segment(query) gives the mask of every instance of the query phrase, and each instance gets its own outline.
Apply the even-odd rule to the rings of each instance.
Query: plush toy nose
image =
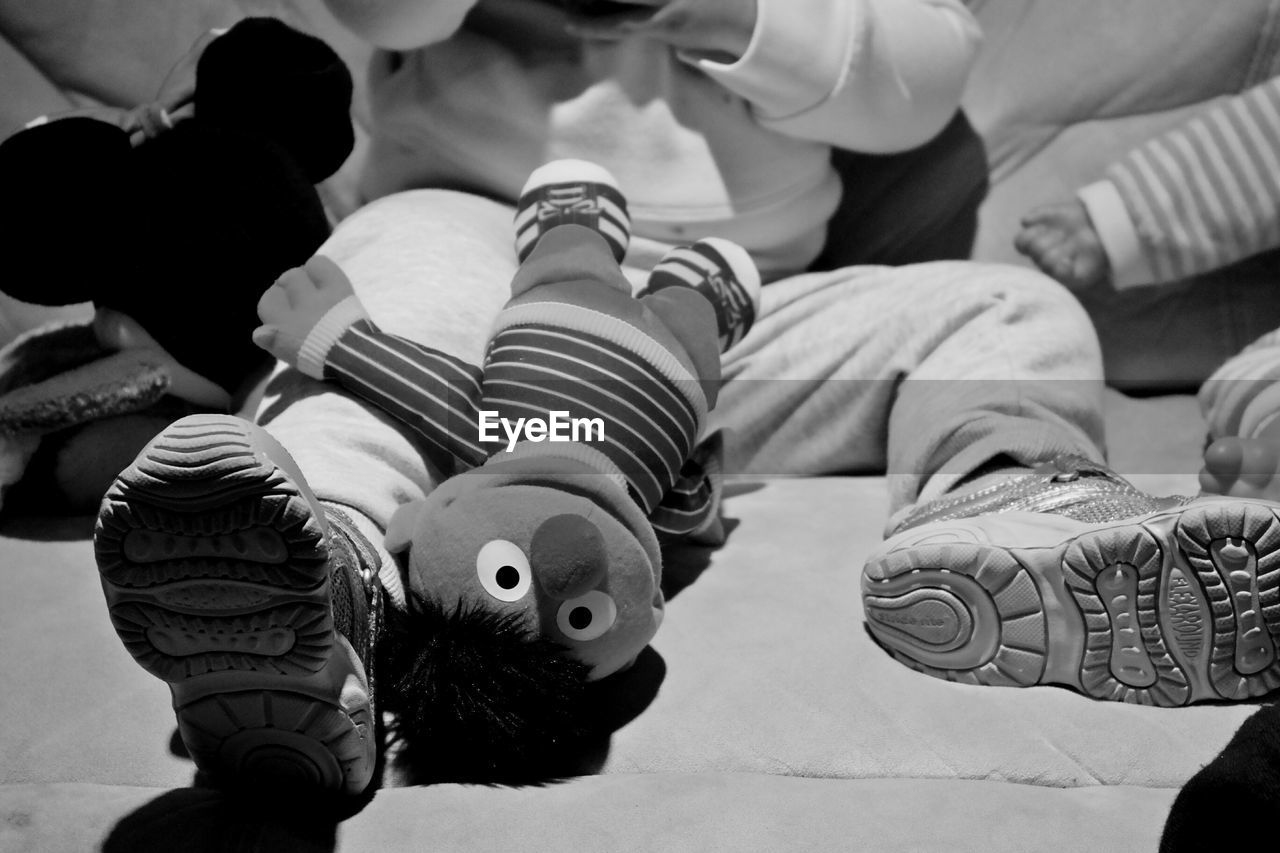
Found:
[[[530,558],[533,571],[543,589],[556,599],[562,600],[579,596],[595,586],[603,575],[608,563],[603,536],[595,524],[581,515],[566,513],[549,518],[538,527],[531,540]]]

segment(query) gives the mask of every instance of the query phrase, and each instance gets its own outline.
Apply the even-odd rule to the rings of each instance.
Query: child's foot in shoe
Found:
[[[706,238],[689,245],[670,250],[655,267],[639,296],[655,293],[669,287],[686,287],[697,291],[708,299],[716,314],[720,349],[723,353],[740,341],[751,328],[759,311],[761,286],[758,270],[745,249],[730,241],[718,238]]]
[[[612,175],[600,165],[580,160],[556,160],[536,169],[526,182],[516,206],[515,225],[517,258],[523,264],[540,237],[553,227],[566,224],[582,225],[600,233],[608,243],[615,259],[621,264],[630,241],[630,222],[625,199]]]
[[[370,786],[377,761],[377,738],[373,699],[373,647],[379,631],[382,594],[377,580],[378,556],[344,515],[321,507],[285,449],[257,425],[231,416],[197,415],[178,420],[148,444],[116,480],[103,500],[94,536],[95,553],[113,626],[140,666],[170,685],[180,733],[197,767],[223,783],[286,795],[307,789],[357,795]]]
[[[863,577],[863,601],[869,629],[882,646],[905,665],[939,678],[984,685],[1062,684],[1094,698],[1167,706],[1207,701],[1244,701],[1280,688],[1280,616],[1269,604],[1280,592],[1280,508],[1271,502],[1210,496],[1193,499],[1148,496],[1103,466],[1075,457],[1060,457],[1023,475],[925,503],[910,513],[868,560]]]
[[[1214,441],[1205,452],[1203,467],[1198,475],[1203,493],[1280,501],[1280,440],[1269,437],[1248,438],[1224,437]]]

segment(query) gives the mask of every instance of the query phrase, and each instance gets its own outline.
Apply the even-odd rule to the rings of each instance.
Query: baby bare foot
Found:
[[[1270,438],[1223,437],[1214,441],[1205,452],[1199,478],[1203,493],[1280,501],[1280,442]]]

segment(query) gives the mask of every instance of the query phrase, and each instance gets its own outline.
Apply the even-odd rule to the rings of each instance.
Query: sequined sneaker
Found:
[[[630,241],[630,221],[625,200],[614,177],[604,168],[591,162],[579,160],[556,160],[541,166],[530,175],[517,202],[515,215],[516,255],[522,263],[532,251],[538,240],[550,228],[565,224],[578,224],[599,232],[607,241],[616,260],[621,264]]]
[[[126,648],[143,668],[169,684],[181,736],[196,765],[216,779],[240,786],[322,790],[355,795],[369,787],[377,761],[373,659],[381,623],[382,593],[377,577],[378,557],[345,515],[320,505],[286,451],[260,427],[232,416],[196,415],[178,420],[148,444],[112,484],[101,505],[94,536],[95,553],[112,623]]]
[[[690,245],[676,248],[668,252],[653,269],[640,295],[656,292],[664,288],[674,286],[691,287],[707,297],[716,312],[720,346],[722,353],[736,344],[749,332],[759,311],[761,286],[758,270],[745,249],[730,241],[719,238],[705,238]]]
[[[1277,503],[1231,498],[1156,498],[1145,494],[1104,467],[1076,457],[1062,457],[1027,474],[989,488],[928,503],[906,517],[864,566],[862,592],[866,622],[874,638],[901,663],[933,676],[971,684],[1023,686],[1059,683],[1095,698],[1164,706],[1255,697],[1280,685],[1280,520]]]

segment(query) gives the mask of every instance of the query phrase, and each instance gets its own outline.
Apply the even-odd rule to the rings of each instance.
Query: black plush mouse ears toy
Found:
[[[22,131],[0,145],[0,183],[7,197],[0,220],[9,255],[0,290],[21,301],[47,306],[90,302],[128,314],[181,363],[225,388],[263,360],[248,336],[256,324],[255,301],[280,273],[310,257],[328,235],[329,223],[314,185],[336,172],[354,147],[350,111],[353,81],[345,64],[326,43],[272,18],[249,18],[210,42],[196,65],[195,117],[133,149],[126,132],[106,122],[87,118],[58,119]]]
[[[207,47],[197,66],[196,116],[249,135],[260,135],[281,145],[312,185],[334,174],[353,150],[354,136],[350,113],[353,85],[349,70],[332,48],[319,38],[300,33],[275,18],[251,18],[242,21]]]
[[[83,510],[110,483],[116,461],[126,464],[148,438],[151,421],[232,407],[272,362],[252,341],[258,299],[285,270],[305,263],[327,238],[332,228],[315,184],[336,172],[353,150],[352,77],[344,62],[326,43],[272,18],[247,18],[208,43],[196,62],[193,114],[135,146],[121,126],[93,117],[57,117],[19,132],[0,143],[0,233],[6,256],[0,291],[22,302],[52,306],[93,303],[98,322],[37,328],[0,350],[0,493],[20,480],[53,480],[50,470],[65,471],[48,503]],[[100,463],[92,474],[66,461],[86,458]],[[105,422],[126,416],[134,418],[129,432]],[[183,394],[193,373],[200,395]],[[103,335],[107,326],[141,333]],[[76,436],[92,424],[91,439]]]

